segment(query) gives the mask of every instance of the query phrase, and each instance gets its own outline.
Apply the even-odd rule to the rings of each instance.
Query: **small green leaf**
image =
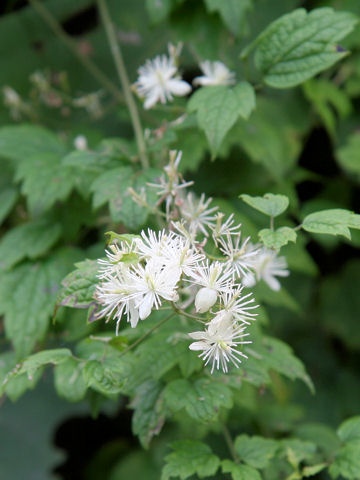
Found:
[[[230,460],[224,460],[221,462],[222,472],[225,473],[230,473],[233,480],[261,480],[261,476],[259,472],[251,466],[240,464],[236,464]]]
[[[16,189],[11,187],[7,188],[6,188],[0,192],[0,224],[3,222],[13,207],[18,198],[18,193]]]
[[[357,22],[357,18],[351,13],[335,11],[331,8],[322,8],[314,9],[308,12],[304,9],[300,8],[288,14],[284,15],[269,25],[264,31],[247,50],[246,54],[251,48],[256,47],[254,60],[257,68],[263,73],[265,83],[275,88],[287,88],[295,86],[314,76],[318,73],[330,67],[349,53],[338,46],[338,42],[353,30]]]
[[[327,463],[320,463],[318,464],[304,467],[302,470],[302,476],[307,477],[305,478],[310,477],[324,470],[328,466]]]
[[[250,436],[244,434],[237,437],[234,444],[236,452],[241,460],[252,467],[260,469],[265,468],[280,446],[275,440],[265,438],[258,436],[248,437]]]
[[[308,441],[298,440],[300,439],[285,439],[281,441],[281,445],[284,451],[289,462],[294,468],[298,468],[299,464],[303,461],[312,459],[316,451],[316,444]]]
[[[302,223],[302,228],[309,232],[336,235],[342,235],[351,240],[350,228],[360,229],[360,216],[348,210],[342,209],[330,209],[313,213],[305,217]]]
[[[146,0],[146,8],[148,12],[151,22],[155,24],[159,23],[166,19],[171,11],[172,7],[172,0]]]
[[[275,231],[268,229],[264,229],[260,230],[258,234],[263,244],[268,248],[278,250],[283,246],[289,243],[289,241],[296,242],[297,233],[291,228],[287,227],[281,227]]]
[[[107,243],[110,244],[115,243],[113,242],[117,240],[121,242],[125,242],[130,244],[136,239],[138,239],[142,237],[140,235],[130,234],[118,234],[112,231],[108,231],[110,232],[105,232],[105,236],[107,237]]]
[[[42,373],[42,369],[37,370],[30,379],[26,373],[21,374],[17,374],[17,370],[22,366],[16,363],[16,357],[14,352],[6,352],[0,355],[0,396],[4,393],[13,401],[18,400],[28,389],[34,389]]]
[[[44,350],[34,354],[30,356],[25,360],[23,362],[19,370],[18,369],[18,374],[27,373],[30,377],[34,374],[36,370],[45,365],[50,364],[56,365],[60,364],[72,356],[71,351],[66,348],[60,348],[62,349]]]
[[[205,131],[213,156],[217,154],[224,138],[227,133],[239,117],[247,119],[255,107],[255,95],[253,87],[246,82],[241,82],[234,87],[218,86],[213,86],[203,87],[194,93],[188,104],[188,108],[189,112],[197,111],[197,119],[200,128]]]
[[[346,420],[340,426],[337,431],[338,435],[343,442],[349,442],[355,440],[360,441],[360,416],[356,416]]]
[[[340,476],[348,480],[359,480],[360,464],[360,440],[355,440],[345,444],[337,453],[333,462],[329,468],[329,472],[332,478],[336,479]]]
[[[360,181],[360,135],[356,133],[348,138],[346,143],[343,147],[339,148],[336,152],[336,156],[339,163],[342,168],[350,174],[355,175],[358,181]]]
[[[111,395],[120,393],[125,385],[127,377],[129,373],[123,363],[115,358],[111,357],[106,359],[103,361],[91,360],[87,362],[83,370],[84,378],[86,385],[105,395]]]
[[[82,371],[85,365],[71,357],[66,359],[57,365],[54,370],[54,378],[56,390],[59,396],[64,398],[70,402],[77,402],[83,399],[86,393],[87,388],[84,380]]]
[[[252,0],[245,0],[241,1],[235,0],[205,0],[205,3],[208,10],[210,12],[218,11],[227,27],[237,36],[243,29],[246,12],[252,8]]]
[[[289,200],[286,196],[282,195],[275,195],[271,193],[267,193],[262,197],[255,197],[245,194],[240,195],[240,198],[246,203],[255,209],[269,216],[274,217],[278,216],[286,210],[289,204]]]
[[[161,480],[167,480],[175,477],[184,480],[195,474],[201,478],[214,475],[218,469],[220,464],[220,460],[217,456],[213,454],[209,446],[201,442],[193,440],[185,440],[174,442],[171,446],[174,452],[165,457],[166,464],[162,472]]]

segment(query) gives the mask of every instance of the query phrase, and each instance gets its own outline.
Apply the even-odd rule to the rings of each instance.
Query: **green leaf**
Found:
[[[274,456],[279,447],[278,443],[274,440],[265,438],[258,436],[248,437],[250,436],[244,434],[236,437],[234,446],[237,454],[242,461],[255,468],[259,469],[266,468],[269,462]]]
[[[83,375],[84,364],[70,357],[66,359],[55,367],[54,372],[54,376],[55,388],[59,396],[64,398],[70,402],[77,402],[83,399],[86,393],[87,387]]]
[[[275,195],[271,193],[267,193],[262,197],[253,197],[249,195],[243,194],[239,196],[242,200],[253,208],[269,216],[274,217],[278,216],[282,213],[287,209],[289,204],[289,200],[286,196],[282,195]]]
[[[304,477],[310,477],[324,470],[328,466],[327,463],[321,463],[319,464],[313,465],[304,467],[301,472]]]
[[[48,327],[50,318],[53,313],[57,291],[63,278],[69,270],[74,261],[78,258],[78,251],[71,249],[61,249],[53,254],[52,257],[42,262],[32,263],[28,262],[20,265],[10,272],[4,273],[0,285],[0,312],[5,315],[5,326],[6,336],[13,342],[18,358],[24,357],[30,353],[38,340],[42,339]]]
[[[110,214],[114,222],[122,222],[130,228],[136,229],[142,226],[145,222],[149,213],[147,209],[135,203],[132,198],[129,192],[131,186],[138,194],[145,187],[147,182],[155,181],[153,180],[162,173],[158,170],[151,168],[142,173],[136,172],[130,167],[121,167],[108,171],[104,173],[92,184],[91,189],[94,193],[93,202],[95,209],[109,202]],[[146,193],[149,204],[152,205],[158,198],[154,191],[147,189]]]
[[[350,228],[360,229],[360,216],[348,210],[342,209],[329,209],[316,212],[306,216],[302,223],[302,228],[309,232],[336,235],[342,235],[350,240],[351,238]]]
[[[18,198],[18,193],[16,189],[11,187],[3,189],[0,193],[0,224],[3,222],[13,207],[16,202]]]
[[[7,232],[0,242],[0,268],[4,269],[8,269],[24,258],[35,259],[47,252],[56,242],[59,238],[61,234],[61,225],[44,219],[40,219],[22,224]]]
[[[336,455],[334,460],[329,469],[330,474],[334,479],[340,476],[343,478],[350,480],[359,480],[360,464],[360,441],[356,440],[344,445],[339,451]]]
[[[237,35],[243,30],[246,12],[252,8],[252,0],[244,0],[240,1],[236,0],[229,0],[225,1],[221,0],[205,0],[205,3],[208,10],[210,12],[218,11],[227,27],[231,30],[231,32]]]
[[[13,401],[18,400],[28,389],[34,389],[42,373],[41,368],[30,378],[24,373],[20,375],[16,375],[18,368],[16,361],[16,357],[14,352],[6,352],[0,355],[0,397],[4,392]]]
[[[103,359],[103,361],[91,360],[87,362],[83,370],[84,379],[87,386],[92,388],[98,392],[107,395],[119,394],[122,391],[125,384],[130,373],[128,369],[128,364],[119,359],[112,357]]]
[[[338,435],[343,442],[349,442],[355,440],[360,441],[360,416],[356,416],[346,420],[340,426],[337,431]]]
[[[146,0],[146,8],[152,23],[156,24],[161,22],[167,18],[172,9],[172,0]]]
[[[253,87],[246,82],[241,82],[232,88],[224,86],[210,86],[201,88],[193,94],[188,104],[188,108],[189,112],[197,111],[197,119],[200,128],[205,131],[213,156],[217,154],[221,146],[224,137],[239,117],[247,119],[255,107],[255,95]]]
[[[279,250],[282,246],[287,245],[289,241],[296,242],[297,235],[293,228],[286,227],[281,227],[274,231],[270,229],[264,229],[260,230],[258,234],[261,241],[267,248]]]
[[[63,154],[65,149],[63,144],[56,135],[55,135],[50,131],[42,127],[30,124],[24,124],[17,126],[8,126],[0,128],[0,155],[7,158],[17,161],[27,161],[28,158],[34,155],[40,155],[44,153]]]
[[[130,406],[135,409],[132,419],[132,429],[134,434],[139,436],[140,442],[144,448],[148,448],[151,440],[154,436],[159,434],[165,421],[165,414],[161,394],[163,387],[162,385],[154,380],[150,379],[149,380],[140,385],[136,391],[136,394]]]
[[[96,286],[99,281],[97,276],[99,272],[99,265],[97,261],[88,259],[75,264],[76,269],[67,275],[61,282],[62,287],[58,295],[57,300],[58,305],[76,308],[88,308],[92,306],[95,307],[90,315],[90,319],[92,319],[96,309],[96,303],[94,297]]]
[[[110,232],[105,232],[105,236],[107,237],[107,243],[110,244],[115,243],[113,242],[117,240],[121,242],[125,242],[130,244],[136,239],[138,239],[142,237],[140,235],[130,234],[118,234],[112,231],[108,231]]]
[[[184,440],[172,443],[171,447],[175,451],[165,457],[166,464],[162,472],[161,480],[167,480],[174,477],[184,480],[195,474],[201,478],[214,475],[218,469],[220,464],[220,460],[217,456],[213,454],[209,446],[199,441],[191,440]]]
[[[295,434],[299,439],[310,441],[316,444],[318,449],[324,452],[325,456],[328,458],[333,456],[334,452],[338,450],[340,446],[340,442],[335,432],[332,428],[327,425],[319,423],[303,423],[296,429]]]
[[[294,468],[298,468],[299,464],[303,461],[312,459],[316,451],[316,444],[311,442],[297,439],[285,439],[281,441],[281,445],[289,462]]]
[[[222,472],[225,473],[230,473],[233,480],[261,480],[262,477],[258,471],[252,467],[247,465],[237,464],[230,460],[224,460],[221,462]]]
[[[27,158],[19,164],[16,175],[16,179],[22,181],[21,191],[27,198],[27,203],[30,210],[33,215],[37,215],[51,208],[57,200],[63,201],[67,199],[71,192],[74,186],[76,178],[73,168],[61,165],[61,157],[54,153],[43,153],[41,152]]]
[[[322,8],[314,9],[309,12],[301,8],[281,17],[268,26],[264,32],[256,39],[254,45],[256,49],[254,58],[256,67],[264,74],[264,83],[275,88],[288,88],[298,85],[322,71],[330,67],[349,53],[336,43],[352,31],[358,20],[353,14],[345,12],[337,12],[330,8]]]
[[[360,135],[356,133],[347,138],[347,143],[336,151],[336,157],[340,165],[343,169],[351,174],[356,176],[357,180],[360,181]]]
[[[169,383],[165,389],[165,400],[170,409],[175,412],[185,408],[190,417],[198,421],[207,422],[215,420],[218,416],[220,407],[231,408],[232,404],[232,393],[230,389],[222,383],[218,383],[213,380],[202,379],[198,380],[193,383],[184,379],[178,379]]]

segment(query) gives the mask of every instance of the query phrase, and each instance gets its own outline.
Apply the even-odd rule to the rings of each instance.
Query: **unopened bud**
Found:
[[[195,298],[195,303],[196,311],[199,313],[203,313],[208,311],[215,303],[217,299],[217,294],[216,290],[209,288],[205,287],[200,289]]]

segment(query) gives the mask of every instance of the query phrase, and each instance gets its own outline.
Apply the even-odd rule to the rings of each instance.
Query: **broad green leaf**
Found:
[[[171,478],[181,478],[179,479],[184,480],[195,474],[201,478],[214,475],[220,466],[220,459],[212,453],[211,448],[207,445],[199,441],[191,440],[183,440],[172,443],[173,452],[165,457],[166,464],[162,472],[161,480],[167,480]]]
[[[230,473],[232,480],[261,480],[261,475],[257,470],[250,466],[241,464],[237,464],[230,460],[224,460],[221,462],[222,472],[225,473]]]
[[[65,154],[65,149],[63,143],[51,131],[39,126],[23,124],[18,126],[7,126],[0,128],[0,155],[7,158],[17,161],[27,161],[28,158],[34,155],[41,155],[45,153],[60,154]]]
[[[339,449],[340,445],[340,441],[335,432],[332,428],[327,425],[319,423],[303,423],[296,429],[295,433],[296,437],[299,437],[300,439],[310,441],[316,444],[318,449],[322,450],[327,457],[333,456],[334,452]]]
[[[76,177],[73,167],[70,167],[61,165],[61,157],[55,153],[44,153],[40,152],[25,159],[19,164],[16,175],[16,179],[22,181],[21,191],[27,198],[27,203],[30,210],[34,215],[38,215],[52,207],[56,201],[63,201],[67,199],[71,192],[76,182]]]
[[[13,207],[18,198],[18,193],[16,189],[11,187],[5,189],[0,192],[0,224],[2,223],[9,213]]]
[[[281,227],[274,231],[270,229],[264,229],[260,230],[258,234],[263,244],[268,248],[279,250],[282,246],[287,245],[289,241],[296,242],[297,235],[293,228],[286,227]]]
[[[151,379],[142,384],[137,388],[135,396],[130,405],[134,410],[134,413],[132,419],[132,429],[134,434],[138,436],[141,443],[144,448],[148,448],[151,440],[154,436],[159,434],[165,421],[165,415],[161,393],[164,387],[159,383]]]
[[[259,469],[266,468],[269,462],[275,454],[279,447],[278,443],[274,440],[265,438],[258,436],[248,437],[250,436],[244,434],[236,437],[234,446],[237,454],[243,462],[255,468]]]
[[[343,147],[339,148],[336,152],[336,157],[341,167],[346,171],[353,175],[355,175],[358,181],[360,180],[360,134],[353,134],[348,138],[346,143]]]
[[[87,386],[92,388],[98,392],[107,395],[117,394],[121,392],[128,377],[129,373],[127,364],[118,359],[113,357],[103,359],[103,361],[93,360],[87,362],[83,370],[84,379]]]
[[[136,192],[140,194],[142,189],[146,187],[147,182],[155,181],[153,180],[162,173],[158,170],[154,169],[147,169],[144,173],[136,172],[130,167],[119,167],[119,168],[107,171],[98,177],[92,185],[91,189],[94,193],[93,202],[95,209],[109,202],[110,214],[114,222],[122,222],[130,228],[136,229],[142,226],[145,222],[149,212],[144,206],[140,206],[134,202],[129,192],[129,188],[133,188]],[[153,189],[147,188],[146,193],[149,204],[152,205],[158,198]]]
[[[329,468],[329,472],[332,478],[336,479],[340,476],[348,480],[358,480],[359,476],[360,468],[360,440],[355,440],[345,444],[337,453],[333,462]]]
[[[4,392],[13,401],[18,400],[28,389],[34,389],[42,373],[42,369],[39,369],[30,379],[26,373],[18,375],[16,373],[19,367],[17,366],[16,357],[14,352],[6,352],[0,355],[0,397]]]
[[[60,224],[49,221],[45,219],[42,219],[22,224],[8,231],[0,242],[0,268],[7,269],[14,265],[24,258],[35,259],[47,252],[56,242],[59,238],[61,234],[61,228]]]
[[[213,156],[217,154],[224,138],[227,133],[239,117],[247,119],[255,107],[255,94],[252,86],[246,82],[241,82],[234,87],[218,86],[210,86],[201,88],[193,94],[188,104],[188,108],[189,112],[197,111],[197,119],[200,128],[205,131]]]
[[[87,388],[83,376],[83,372],[84,364],[78,361],[73,358],[69,357],[57,365],[54,370],[54,376],[55,388],[58,395],[70,402],[77,402],[83,399],[86,393]]]
[[[20,265],[10,272],[3,273],[0,289],[0,311],[5,317],[5,328],[6,336],[13,342],[18,358],[22,358],[30,353],[38,340],[42,339],[48,327],[50,318],[53,313],[57,291],[60,286],[60,282],[69,270],[78,257],[78,251],[71,249],[62,249],[54,253],[52,257],[42,262],[26,263]]]
[[[208,422],[217,419],[220,407],[231,408],[232,404],[232,393],[228,387],[222,383],[218,383],[213,380],[202,379],[198,380],[193,383],[184,379],[178,379],[171,382],[165,387],[165,400],[169,408],[175,412],[184,408],[190,417],[198,421]]]
[[[153,24],[159,23],[167,18],[172,9],[172,4],[173,4],[172,0],[146,0],[146,8],[148,12],[149,16]]]
[[[246,203],[252,207],[268,216],[275,217],[281,214],[287,209],[289,204],[289,200],[286,196],[282,195],[275,195],[271,193],[267,193],[262,197],[253,197],[249,195],[243,194],[239,197]]]
[[[324,210],[307,215],[302,222],[302,228],[309,232],[336,235],[342,235],[351,240],[350,228],[360,229],[360,216],[348,210],[342,209],[330,209],[328,210]]]
[[[90,317],[91,319],[93,314],[95,314],[96,304],[94,297],[96,286],[99,281],[97,276],[99,272],[99,265],[97,261],[88,259],[81,262],[75,263],[76,269],[70,273],[62,280],[61,285],[62,286],[57,298],[57,304],[61,306],[66,306],[76,308],[88,308],[93,306],[94,308]]]
[[[302,461],[312,459],[316,451],[316,444],[311,442],[297,439],[285,439],[281,441],[281,445],[290,464],[296,469]]]
[[[339,41],[352,31],[358,20],[353,14],[345,12],[337,12],[330,8],[322,8],[314,9],[309,12],[301,8],[281,17],[268,26],[265,30],[255,41],[254,45],[256,49],[254,58],[256,67],[264,74],[264,83],[275,88],[289,88],[299,84],[328,68],[347,55],[347,51],[338,45]]]
[[[248,10],[252,9],[252,0],[229,0],[225,1],[221,0],[205,0],[205,3],[209,12],[218,11],[227,27],[237,36],[244,28],[244,24],[245,16]]]
[[[348,442],[356,440],[360,442],[360,416],[356,416],[346,420],[340,426],[337,431],[338,435],[343,442]]]

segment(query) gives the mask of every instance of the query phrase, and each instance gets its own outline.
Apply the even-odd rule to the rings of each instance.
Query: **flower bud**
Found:
[[[210,288],[204,287],[203,286],[198,292],[195,298],[195,303],[196,311],[199,313],[203,313],[208,311],[215,303],[217,299],[217,294],[216,290]]]

